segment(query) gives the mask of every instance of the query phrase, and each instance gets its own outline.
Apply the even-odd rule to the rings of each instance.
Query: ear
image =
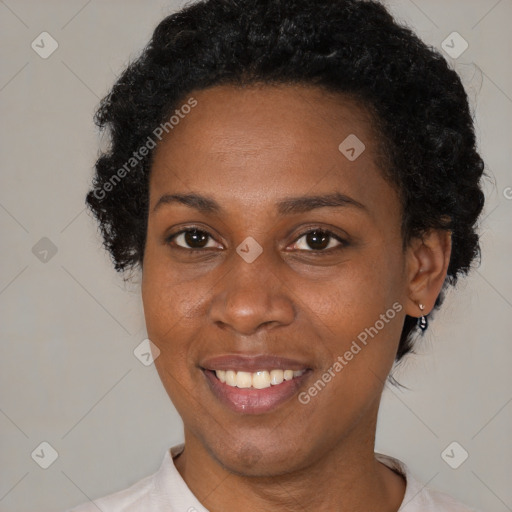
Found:
[[[406,314],[413,317],[418,317],[430,313],[440,292],[446,277],[451,255],[451,231],[433,228],[420,237],[412,239],[406,251],[408,294],[408,299],[405,309]],[[425,310],[421,311],[418,304],[424,304]]]

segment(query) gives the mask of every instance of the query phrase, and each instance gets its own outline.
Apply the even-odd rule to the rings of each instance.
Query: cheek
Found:
[[[205,338],[198,335],[203,326],[208,313],[207,303],[208,299],[208,286],[201,284],[204,280],[191,278],[187,273],[170,264],[160,250],[156,251],[148,245],[144,261],[142,284],[142,298],[148,338],[160,349],[160,355],[155,361],[155,365],[164,386],[176,408],[182,412],[187,408],[187,398],[195,394],[196,380],[201,377],[197,366],[197,353],[201,348],[196,340]]]
[[[378,258],[370,259],[367,264],[360,263],[341,268],[337,276],[328,283],[311,285],[294,291],[302,298],[303,310],[310,316],[305,322],[318,333],[316,337],[322,344],[319,350],[325,350],[324,371],[328,371],[336,362],[340,363],[331,372],[341,377],[333,379],[332,391],[340,398],[356,407],[357,402],[363,403],[378,391],[385,380],[393,363],[403,325],[403,291],[401,285],[401,259],[397,254],[388,259]]]
[[[303,295],[305,311],[310,310],[304,326],[304,332],[316,331],[317,353],[323,353],[322,366],[315,379],[304,392],[301,403],[307,402],[313,417],[333,419],[345,428],[349,428],[349,424],[375,404],[379,397],[394,360],[403,323],[402,305],[394,293],[390,292],[386,282],[378,281],[378,272],[369,271],[340,277],[338,281],[330,283],[328,294],[323,287],[310,289],[310,293]],[[335,431],[339,427],[329,426]]]
[[[171,276],[159,273],[152,276],[148,275],[143,284],[142,293],[146,326],[149,339],[157,345],[161,352],[160,356],[156,362],[160,364],[164,363],[175,372],[181,372],[180,368],[184,368],[187,360],[187,346],[193,337],[191,333],[197,324],[196,315],[193,310],[197,308],[197,302],[200,298],[195,295],[195,287],[193,293],[178,286],[173,282]]]
[[[294,290],[294,294],[299,295],[306,311],[314,312],[314,316],[324,325],[334,333],[344,333],[344,338],[356,336],[361,330],[373,324],[396,302],[402,302],[403,294],[399,278],[400,270],[396,264],[390,265],[385,262],[369,258],[368,265],[361,262],[341,267],[331,279],[321,283],[303,282]]]
[[[187,324],[187,319],[196,316],[198,308],[202,307],[205,294],[197,284],[197,280],[182,270],[169,262],[165,255],[165,251],[149,242],[145,252],[142,276],[142,298],[148,333],[152,330],[153,335],[159,338],[165,337],[166,333],[172,332],[183,329]]]
[[[198,323],[192,319],[191,309],[197,297],[191,294],[196,292],[196,287],[180,285],[177,278],[166,265],[159,265],[149,256],[145,261],[145,267],[143,271],[142,296],[148,338],[159,348],[160,354],[155,360],[155,366],[164,387],[174,405],[183,417],[187,417],[187,411],[190,407],[190,396],[195,393],[193,380],[196,376],[190,372],[190,340],[194,339],[193,333],[194,325]],[[192,399],[192,404],[198,401]]]

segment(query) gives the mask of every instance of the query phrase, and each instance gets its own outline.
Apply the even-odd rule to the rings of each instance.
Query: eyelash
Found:
[[[294,244],[295,244],[303,237],[311,233],[318,232],[324,234],[330,239],[334,239],[340,243],[340,245],[326,249],[316,249],[308,250],[298,249],[301,251],[317,255],[325,254],[329,254],[334,251],[344,248],[348,245],[348,241],[343,239],[331,231],[321,228],[311,228],[303,232],[295,239]],[[170,246],[174,239],[180,235],[185,233],[197,231],[201,234],[206,234],[209,239],[213,239],[213,237],[206,231],[197,227],[192,226],[181,230],[168,236],[165,241]],[[207,248],[203,248],[199,249],[195,248],[187,248],[180,246],[175,246],[175,248],[182,249],[190,253],[201,253],[209,249]]]

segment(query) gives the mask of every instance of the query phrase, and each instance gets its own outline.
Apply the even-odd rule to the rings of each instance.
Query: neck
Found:
[[[185,429],[185,450],[175,461],[176,468],[193,493],[210,512],[219,512],[232,509],[295,511],[299,509],[327,512],[337,511],[364,512],[371,510],[379,510],[383,512],[396,512],[399,508],[405,492],[405,480],[376,459],[374,453],[376,414],[369,421],[368,428],[355,428],[325,455],[299,469],[283,474],[259,477],[249,476],[232,473],[222,466],[204,447],[200,440]]]

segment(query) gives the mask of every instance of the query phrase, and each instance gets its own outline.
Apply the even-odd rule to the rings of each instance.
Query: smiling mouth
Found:
[[[214,373],[219,381],[229,386],[244,389],[248,388],[259,389],[263,389],[282,384],[285,381],[290,381],[303,375],[307,369],[299,370],[283,369],[274,369],[272,370],[261,370],[254,372],[227,370],[215,370]]]
[[[229,370],[213,370],[201,368],[211,391],[218,400],[234,412],[251,415],[258,414],[270,413],[291,400],[305,383],[312,370],[308,368],[300,370],[283,369],[261,370],[253,372]]]

